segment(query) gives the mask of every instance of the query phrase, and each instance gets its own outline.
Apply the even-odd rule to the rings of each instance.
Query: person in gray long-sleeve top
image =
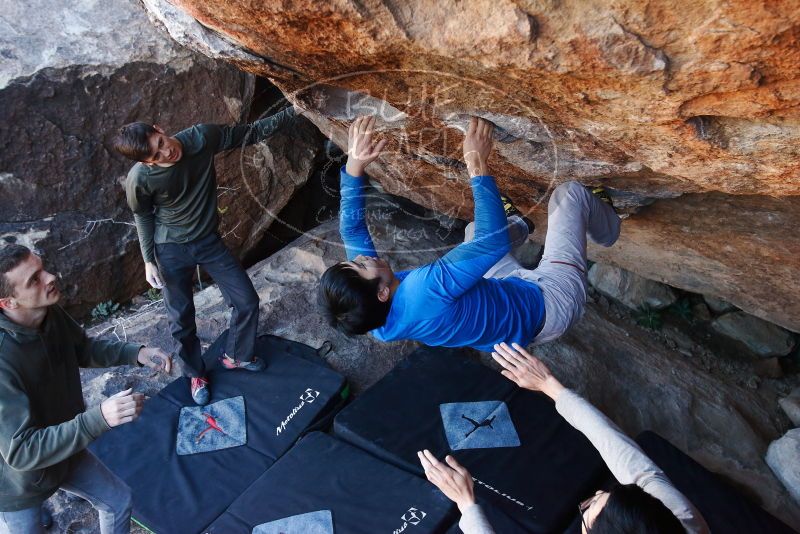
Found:
[[[530,390],[543,392],[555,401],[557,411],[574,427],[583,433],[596,448],[619,484],[609,491],[600,491],[580,505],[582,532],[595,534],[616,532],[671,533],[688,532],[694,534],[705,534],[710,532],[706,522],[688,499],[674,487],[664,473],[645,454],[640,447],[603,414],[576,393],[564,387],[550,372],[546,365],[516,344],[512,346],[503,343],[496,346],[492,356],[504,369],[501,374],[519,386]],[[444,463],[437,460],[427,449],[417,453],[428,479],[457,504],[462,515],[459,525],[464,534],[494,534],[493,530],[480,506],[475,502],[472,477],[452,456],[447,456]]]
[[[169,137],[160,127],[140,122],[124,125],[111,143],[117,152],[137,162],[129,172],[125,186],[128,204],[133,211],[148,283],[155,288],[163,288],[171,332],[191,383],[193,401],[201,405],[210,402],[210,389],[196,328],[192,289],[192,277],[198,264],[212,276],[232,310],[230,330],[222,362],[224,368],[261,371],[265,364],[253,355],[259,315],[259,298],[246,272],[224,244],[218,233],[217,188],[214,157],[217,153],[259,142],[291,123],[296,115],[291,107],[251,124],[233,126],[198,124]]]

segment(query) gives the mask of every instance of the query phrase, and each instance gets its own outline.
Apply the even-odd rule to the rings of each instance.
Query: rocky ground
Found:
[[[753,364],[756,356],[726,348],[700,333],[711,331],[669,310],[662,313],[660,330],[638,325],[639,315],[593,288],[585,316],[568,334],[536,351],[566,383],[582,392],[632,434],[648,429],[657,431],[707,467],[721,474],[776,515],[793,524],[800,524],[800,510],[764,461],[768,445],[792,425],[777,403],[798,381],[785,358],[780,361],[788,368],[781,378],[760,377]],[[334,348],[325,358],[348,378],[356,395],[377,381],[416,345],[410,342],[379,343],[369,337],[350,339],[329,328],[316,312],[315,295],[318,277],[326,267],[344,257],[335,220],[313,230],[249,270],[262,302],[260,332],[279,335],[317,347],[329,340]],[[463,238],[463,224],[376,193],[370,201],[370,220],[378,246],[396,269],[406,269],[429,261]],[[169,347],[169,337],[162,302],[155,300],[91,328],[92,335],[111,336]],[[87,404],[94,404],[118,390],[131,386],[152,396],[171,379],[141,369],[120,368],[107,370],[87,370],[83,377]],[[208,287],[196,294],[199,333],[204,343],[209,343],[226,327],[229,314],[216,287]],[[72,532],[93,532],[93,512],[87,505],[60,494],[51,501],[60,530]],[[529,245],[519,253],[523,262],[536,262],[538,246]],[[465,357],[488,359],[475,351],[464,350]]]

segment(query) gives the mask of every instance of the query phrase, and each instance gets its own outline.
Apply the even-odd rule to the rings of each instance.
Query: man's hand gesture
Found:
[[[144,395],[140,393],[134,393],[130,388],[113,395],[105,400],[101,405],[101,412],[107,424],[112,428],[132,421],[136,419],[142,410],[144,399]]]
[[[492,149],[493,143],[493,135],[494,125],[490,122],[484,119],[476,117],[472,117],[468,126],[463,143],[463,153],[470,177],[489,175],[487,161]]]
[[[137,359],[138,363],[156,370],[165,372],[166,374],[170,374],[172,367],[172,357],[161,349],[156,347],[142,347],[139,352]]]
[[[504,343],[494,345],[495,350],[492,354],[493,359],[505,369],[500,373],[515,383],[520,387],[534,391],[541,391],[556,401],[559,394],[564,388],[561,384],[551,373],[547,366],[540,360],[515,343],[510,346]]]
[[[377,159],[387,142],[386,139],[377,140],[374,136],[376,119],[373,114],[372,116],[361,116],[357,118],[351,123],[348,133],[348,157],[346,165],[346,172],[352,176],[362,176],[367,165]]]
[[[146,281],[154,288],[159,289],[163,289],[163,282],[160,273],[156,264],[152,262],[146,262],[145,267]]]
[[[470,506],[475,503],[473,483],[473,479],[468,471],[456,461],[454,457],[448,455],[445,459],[446,463],[441,462],[427,449],[417,453],[428,480],[432,483],[451,500],[456,503],[462,513]]]

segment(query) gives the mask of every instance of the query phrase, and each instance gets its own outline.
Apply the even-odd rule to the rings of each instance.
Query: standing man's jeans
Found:
[[[132,505],[130,488],[104,465],[90,452],[85,450],[71,458],[72,468],[61,489],[89,501],[99,514],[100,534],[128,534],[130,530],[130,522]],[[0,512],[0,534],[45,534],[44,530],[41,526],[41,505],[36,507],[14,512]]]
[[[227,304],[233,308],[226,348],[226,355],[241,361],[252,361],[254,354],[254,348],[259,316],[259,298],[247,274],[215,232],[205,237],[188,243],[167,243],[155,245],[156,260],[164,285],[164,297],[172,335],[179,346],[179,355],[187,365],[187,373],[193,377],[204,376],[206,371],[201,354],[200,342],[196,334],[195,309],[193,300],[192,279],[198,264],[212,277],[217,284]]]
[[[560,337],[565,331],[582,317],[586,301],[587,235],[595,242],[606,247],[612,246],[620,235],[621,221],[612,207],[599,199],[579,183],[572,181],[559,185],[551,196],[548,207],[548,224],[543,256],[537,268],[532,270],[524,269],[509,253],[486,273],[485,278],[517,277],[536,283],[542,290],[545,306],[545,323],[533,343],[542,344]],[[512,215],[509,219],[509,235],[513,248],[524,242],[523,235],[527,235],[527,228],[521,219]],[[468,224],[464,241],[470,241],[474,232]]]

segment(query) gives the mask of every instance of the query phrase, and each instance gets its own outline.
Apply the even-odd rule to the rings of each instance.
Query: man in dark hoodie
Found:
[[[115,394],[97,406],[85,409],[78,367],[103,367],[141,364],[169,373],[172,363],[170,357],[160,349],[143,347],[139,344],[92,339],[57,303],[60,297],[55,276],[44,270],[41,259],[23,245],[8,245],[0,249],[0,534],[41,533],[40,512],[42,503],[60,488],[86,499],[98,510],[101,534],[128,533],[130,528],[131,496],[128,486],[110,471],[85,447],[110,428],[135,420],[142,408],[143,396],[129,389]]]

